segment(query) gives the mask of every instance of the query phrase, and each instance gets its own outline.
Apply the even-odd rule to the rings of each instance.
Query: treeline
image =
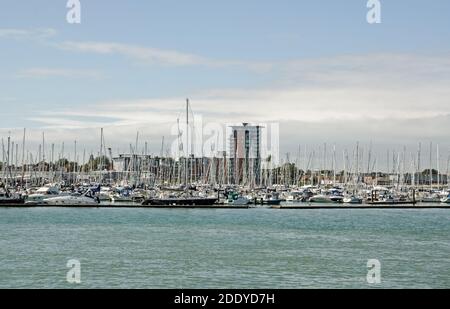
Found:
[[[95,157],[91,155],[86,163],[82,164],[78,163],[79,162],[70,161],[66,158],[60,159],[55,162],[40,162],[33,164],[28,164],[24,167],[26,171],[35,171],[48,172],[52,171],[71,172],[87,172],[103,170],[113,170],[113,165],[111,161],[108,157],[104,156]],[[10,166],[11,170],[18,169],[22,169],[22,166],[14,167],[16,166]],[[0,170],[3,170],[3,163],[0,162]]]

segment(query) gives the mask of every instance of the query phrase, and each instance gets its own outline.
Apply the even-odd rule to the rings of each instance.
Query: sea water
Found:
[[[431,209],[420,210],[342,209],[287,210],[273,209],[146,209],[95,208],[89,209],[66,208],[0,208],[0,288],[304,288],[450,288],[450,211]],[[367,260],[379,259],[381,284],[369,284],[367,280],[368,269]],[[80,284],[74,284],[67,280],[68,267],[67,262],[73,259],[80,261]]]

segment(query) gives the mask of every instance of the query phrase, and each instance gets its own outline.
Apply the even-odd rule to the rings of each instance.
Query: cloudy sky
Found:
[[[450,145],[450,6],[449,0],[417,1],[406,0],[382,1],[382,24],[371,25],[366,22],[367,0],[321,1],[281,0],[277,1],[237,0],[220,1],[202,0],[180,1],[169,0],[81,1],[82,23],[75,25],[66,23],[66,0],[0,0],[0,104],[1,108],[0,134],[4,139],[9,133],[19,142],[24,128],[28,129],[27,139],[29,148],[37,147],[44,130],[48,143],[59,145],[65,140],[68,151],[75,140],[90,152],[99,148],[100,128],[105,128],[105,139],[114,152],[126,151],[139,130],[142,141],[148,141],[152,152],[159,152],[162,136],[170,139],[171,128],[183,115],[185,97],[191,98],[193,112],[203,116],[205,122],[280,122],[281,152],[295,154],[299,146],[313,149],[327,143],[350,149],[359,141],[365,147],[372,143],[374,151],[384,158],[387,149],[416,151],[418,143],[440,145],[442,161],[446,162]]]

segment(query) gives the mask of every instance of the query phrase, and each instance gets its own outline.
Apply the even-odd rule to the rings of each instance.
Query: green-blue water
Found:
[[[14,208],[0,210],[0,288],[254,288],[450,288],[450,210],[280,210],[270,209],[222,210],[111,209]],[[366,280],[368,259],[380,259],[382,282],[378,285],[369,285]],[[68,259],[78,259],[81,263],[81,284],[74,286],[66,281]]]

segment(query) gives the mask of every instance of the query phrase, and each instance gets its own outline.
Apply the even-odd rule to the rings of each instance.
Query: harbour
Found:
[[[270,305],[283,307],[308,303],[297,289],[450,289],[450,1],[353,1],[153,1],[65,0],[61,6],[50,1],[8,1],[0,13],[0,158],[0,289],[146,289],[144,302],[160,308],[169,305],[208,307],[219,305]],[[338,304],[337,294],[327,300]]]
[[[9,137],[2,139],[2,154],[0,186],[0,206],[20,205],[33,206],[103,207],[106,203],[118,208],[133,202],[133,207],[219,207],[249,208],[253,205],[281,208],[306,208],[310,205],[329,204],[332,209],[338,205],[361,207],[413,207],[431,203],[437,208],[446,209],[450,202],[449,170],[450,166],[450,152],[444,169],[441,164],[442,154],[438,145],[430,143],[428,168],[423,162],[423,148],[420,142],[417,153],[408,155],[405,147],[402,152],[387,153],[386,171],[382,172],[377,167],[378,158],[371,143],[367,150],[358,141],[352,150],[343,150],[341,163],[338,167],[338,156],[335,144],[331,149],[325,144],[319,148],[319,159],[315,149],[302,153],[299,146],[297,158],[293,161],[287,153],[285,161],[279,161],[277,151],[266,152],[264,145],[265,126],[247,123],[226,127],[228,143],[206,155],[199,156],[195,149],[204,146],[204,139],[194,140],[190,134],[191,126],[190,117],[194,119],[190,101],[186,100],[185,111],[186,125],[181,129],[177,118],[178,132],[175,140],[177,147],[171,153],[165,150],[166,144],[163,136],[160,155],[149,154],[147,142],[141,143],[138,131],[134,144],[130,144],[130,154],[120,154],[114,158],[112,151],[113,145],[106,145],[104,129],[100,129],[100,150],[96,158],[91,152],[87,163],[85,149],[80,163],[78,151],[79,142],[74,142],[72,162],[63,142],[58,153],[53,142],[49,148],[43,132],[36,157],[26,147],[26,129],[24,129],[21,147]],[[142,154],[138,151],[143,144]]]

